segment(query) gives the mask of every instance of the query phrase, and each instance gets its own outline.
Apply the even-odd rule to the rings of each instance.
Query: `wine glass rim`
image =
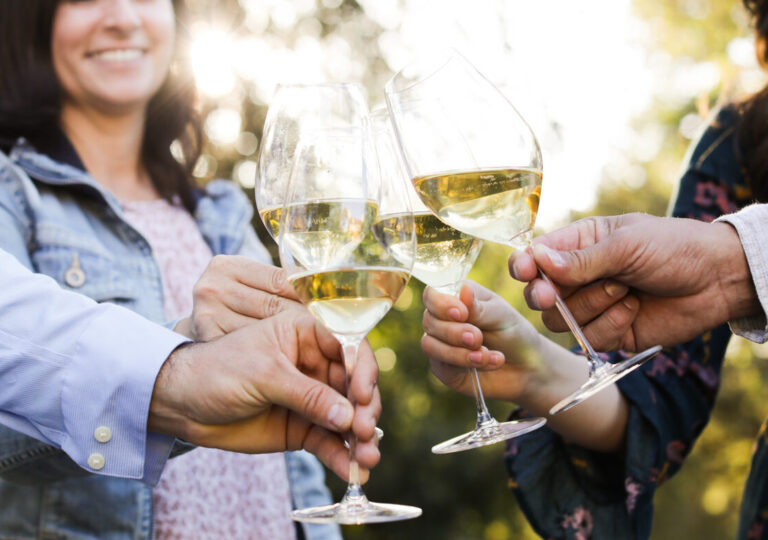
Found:
[[[476,70],[472,64],[455,48],[450,47],[434,50],[408,63],[395,74],[385,85],[385,95],[405,93],[414,87],[423,83],[432,78],[448,64],[457,58],[463,61],[471,67]],[[419,65],[424,65],[429,67],[429,73],[412,81],[405,87],[398,89],[394,88],[397,80],[405,77],[404,72],[407,70]]]

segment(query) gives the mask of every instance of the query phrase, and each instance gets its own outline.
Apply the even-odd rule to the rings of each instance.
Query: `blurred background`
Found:
[[[383,103],[382,85],[421,48],[438,44],[458,48],[501,88],[535,130],[542,148],[545,173],[537,233],[544,232],[583,216],[641,211],[663,216],[673,193],[685,152],[714,106],[749,95],[766,83],[757,62],[748,18],[740,0],[475,0],[188,0],[188,56],[201,94],[208,145],[194,172],[200,179],[231,178],[252,196],[261,129],[274,87],[279,82],[357,81],[365,85],[371,105]],[[506,540],[535,538],[507,488],[502,445],[448,456],[432,456],[431,445],[471,428],[475,419],[473,401],[445,390],[430,373],[419,346],[422,286],[414,280],[385,320],[369,335],[382,371],[380,382],[384,400],[382,460],[365,491],[375,500],[419,505],[425,510],[422,518],[402,523],[344,529],[347,538],[383,539],[397,538]],[[754,436],[767,412],[768,349],[735,338],[728,349],[728,360],[714,417],[681,472],[657,492],[653,539],[733,538]],[[470,277],[503,295],[541,328],[539,316],[525,309],[520,289],[506,272],[507,248],[488,245]],[[491,406],[498,418],[505,417],[513,406],[494,402]],[[274,246],[258,220],[254,222],[266,245]],[[329,480],[338,498],[344,490],[341,481]],[[553,337],[570,347],[568,336]]]

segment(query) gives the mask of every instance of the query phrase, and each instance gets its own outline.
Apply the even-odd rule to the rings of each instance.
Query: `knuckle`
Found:
[[[270,277],[269,286],[271,292],[278,292],[284,289],[288,282],[287,275],[287,271],[282,268],[277,267],[271,272]]]
[[[576,295],[569,299],[569,304],[573,304],[572,312],[576,318],[578,322],[583,322],[579,319],[590,319],[599,313],[599,306],[600,302],[591,294],[595,291],[591,291]]]
[[[425,310],[423,314],[422,321],[422,325],[423,329],[426,334],[431,334],[433,330],[433,318],[429,311]]]
[[[271,317],[275,315],[281,311],[281,305],[280,298],[275,295],[269,295],[266,302],[265,309],[265,317]]]
[[[585,271],[589,267],[588,262],[586,254],[583,250],[574,250],[569,253],[573,261],[573,265],[577,272],[581,273]]]
[[[193,297],[197,299],[208,299],[212,297],[216,294],[216,288],[213,282],[208,277],[204,276],[193,286]]]
[[[430,337],[426,334],[424,334],[421,339],[420,342],[421,347],[423,352],[428,356],[430,356],[431,351],[432,347],[431,346]]]
[[[230,266],[230,261],[228,256],[222,255],[215,255],[211,260],[209,264],[209,269],[215,272],[220,273],[226,273]]]
[[[542,312],[542,321],[546,328],[550,330],[555,332],[559,332],[563,330],[563,322],[559,314],[554,310],[547,310]]]
[[[303,394],[300,399],[301,399],[302,410],[309,412],[313,411],[318,412],[323,403],[324,393],[322,386],[318,383],[316,384],[312,384]]]

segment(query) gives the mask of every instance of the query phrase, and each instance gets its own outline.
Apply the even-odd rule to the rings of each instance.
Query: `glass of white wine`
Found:
[[[258,158],[255,197],[259,215],[271,236],[277,241],[280,220],[290,168],[286,166],[293,159],[298,141],[315,130],[338,127],[361,127],[368,113],[368,108],[362,87],[354,83],[330,83],[326,84],[284,84],[278,85],[273,96],[266,116]]]
[[[348,381],[352,377],[360,344],[367,334],[385,315],[406,286],[412,270],[415,245],[412,213],[404,184],[394,185],[403,179],[383,178],[366,128],[337,128],[317,131],[299,143],[280,220],[278,243],[281,262],[296,293],[309,310],[338,340],[342,346]],[[348,440],[351,460],[348,488],[341,502],[333,505],[296,510],[291,514],[294,520],[322,523],[358,524],[402,520],[420,516],[421,509],[409,506],[369,502],[360,487],[358,466],[354,459],[356,440],[351,434]],[[374,226],[380,212],[393,217],[392,229],[377,231]]]
[[[454,51],[444,51],[408,66],[389,81],[385,90],[388,108],[392,116],[399,145],[411,179],[422,201],[443,221],[468,234],[519,249],[529,249],[541,194],[542,156],[534,134],[522,117],[500,91],[460,54]],[[558,294],[556,302],[558,309],[576,338],[588,361],[588,380],[577,390],[552,407],[548,413],[555,414],[571,408],[632,371],[660,351],[661,347],[653,347],[617,364],[611,364],[600,359],[586,339],[562,298]]]
[[[413,276],[429,286],[443,293],[458,297],[464,280],[471,269],[482,248],[482,240],[454,228],[439,219],[421,200],[409,180],[397,146],[388,111],[382,107],[371,112],[372,135],[384,176],[404,179],[413,209],[416,238],[416,251],[413,267]],[[433,446],[432,452],[438,454],[458,452],[495,443],[535,430],[546,422],[543,418],[537,418],[499,423],[490,413],[485,402],[477,370],[472,367],[469,371],[476,402],[477,416],[475,428],[471,431]],[[389,217],[381,214],[376,227],[385,230],[392,228]]]

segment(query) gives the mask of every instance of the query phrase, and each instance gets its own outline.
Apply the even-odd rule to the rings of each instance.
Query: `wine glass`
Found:
[[[369,110],[361,85],[353,83],[330,83],[325,84],[282,84],[277,86],[267,113],[258,158],[255,197],[259,215],[271,236],[277,241],[281,210],[283,206],[290,167],[300,137],[318,129],[349,126],[360,127]]]
[[[399,179],[381,177],[378,163],[366,128],[337,128],[318,131],[299,143],[290,176],[288,193],[280,221],[278,241],[280,260],[297,295],[310,311],[338,340],[342,346],[348,382],[354,372],[359,344],[388,311],[404,289],[411,274],[415,249],[412,212],[403,184],[396,185]],[[368,502],[360,486],[358,465],[354,459],[356,439],[350,434],[350,481],[341,503],[293,511],[294,520],[322,523],[358,524],[409,519],[421,515],[421,509],[409,506]],[[387,214],[389,226],[386,230],[374,227],[381,212]]]
[[[422,282],[443,293],[458,297],[464,279],[471,269],[482,247],[482,240],[453,228],[436,217],[419,198],[412,185],[406,181],[407,190],[413,207],[416,238],[416,251],[412,274]],[[432,452],[438,454],[458,452],[498,442],[527,433],[544,425],[545,419],[537,418],[499,423],[489,412],[484,399],[477,370],[473,367],[469,370],[476,402],[477,416],[475,428],[471,431],[433,446]],[[371,125],[372,135],[384,177],[408,179],[397,145],[387,110],[383,108],[371,112]],[[386,224],[386,219],[382,218],[381,222]]]
[[[502,93],[456,51],[446,51],[408,66],[387,83],[385,94],[400,146],[412,181],[421,199],[441,220],[466,233],[518,249],[529,249],[540,199],[542,172],[542,159],[538,144],[532,130]],[[588,381],[548,411],[553,415],[571,408],[631,372],[660,351],[661,347],[653,347],[617,364],[611,364],[600,359],[586,339],[562,298],[557,294],[556,305],[586,355],[589,367]]]

